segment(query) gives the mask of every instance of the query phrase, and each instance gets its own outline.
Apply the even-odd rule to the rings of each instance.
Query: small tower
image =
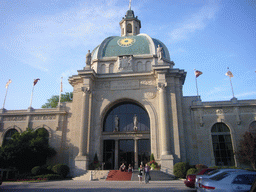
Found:
[[[134,12],[135,11],[131,10],[131,6],[130,8],[127,12],[125,16],[125,18],[124,16],[121,22],[120,20],[121,36],[134,36],[140,34],[141,23],[139,19],[137,19],[137,15],[135,18],[134,13]]]

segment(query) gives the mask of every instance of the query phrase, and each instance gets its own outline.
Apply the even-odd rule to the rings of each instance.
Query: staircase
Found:
[[[132,173],[130,172],[123,172],[119,170],[110,170],[108,175],[106,179],[106,181],[131,181]]]
[[[87,173],[78,177],[73,178],[73,180],[80,180],[87,181],[96,180],[94,181],[105,180],[107,178],[109,171],[110,170],[94,170],[90,171],[90,169]]]

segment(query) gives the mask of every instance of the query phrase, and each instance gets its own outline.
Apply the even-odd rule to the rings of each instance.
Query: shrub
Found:
[[[175,177],[181,178],[185,178],[186,176],[187,171],[190,167],[188,163],[184,162],[178,162],[180,163],[176,163],[174,166],[174,173]]]
[[[52,171],[57,174],[58,174],[64,178],[66,177],[70,170],[68,166],[64,164],[58,164],[54,166],[53,165]]]
[[[199,170],[203,169],[208,168],[206,165],[200,164],[198,164],[194,167]]]
[[[64,178],[60,175],[58,174],[47,174],[45,175],[39,175],[31,177],[30,178],[30,179],[41,180],[60,180]]]
[[[32,168],[31,173],[34,175],[38,175],[42,174],[42,168],[39,166],[34,166],[36,167]]]
[[[155,160],[154,157],[153,152],[150,157],[150,162]]]
[[[195,174],[198,170],[195,168],[192,168],[188,169],[187,173],[186,174],[186,175]]]

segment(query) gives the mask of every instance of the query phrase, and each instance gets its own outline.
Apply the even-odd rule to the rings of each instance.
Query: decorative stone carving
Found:
[[[136,131],[138,130],[138,126],[137,128],[138,124],[138,119],[136,113],[133,118],[133,122],[134,126],[133,125],[133,130]]]
[[[90,94],[91,92],[90,87],[81,87],[81,91],[85,93],[86,94]]]
[[[154,80],[141,80],[140,83],[140,85],[145,86],[152,86],[156,85],[156,81]]]
[[[133,57],[131,56],[127,57],[129,56],[119,56],[117,61],[118,71],[119,72],[130,72],[134,71],[132,70],[133,62]]]
[[[223,109],[216,109],[216,114],[219,115],[223,114],[223,112],[224,114]]]
[[[116,115],[114,120],[115,126],[114,132],[118,132],[119,130],[119,117]]]
[[[240,110],[241,113],[251,113],[256,112],[256,108],[250,107],[241,107]]]
[[[111,85],[110,89],[113,90],[118,90],[133,89],[139,89],[139,80],[131,80],[129,81],[111,81]]]
[[[152,90],[150,91],[148,91],[144,93],[144,97],[148,99],[152,99],[156,97],[156,91]]]
[[[31,120],[55,120],[56,119],[56,115],[33,115],[32,117],[31,115]]]
[[[87,67],[91,67],[91,54],[89,49],[88,52],[86,55],[86,65]]]
[[[3,117],[3,121],[25,121],[26,120],[26,116],[8,116],[6,117],[7,116]]]
[[[157,54],[158,60],[163,60],[163,49],[164,48],[160,47],[160,45],[158,45],[157,50]]]
[[[157,88],[159,90],[166,90],[167,84],[168,83],[158,83]]]

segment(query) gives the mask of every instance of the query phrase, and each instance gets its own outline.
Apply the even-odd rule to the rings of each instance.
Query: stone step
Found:
[[[85,181],[96,180],[106,180],[107,176],[109,172],[109,170],[88,170],[88,172],[86,174],[76,177],[73,178],[73,180],[81,180]]]
[[[150,171],[151,181],[163,181],[174,180],[175,178],[175,176],[174,175],[170,175],[161,171],[156,170],[152,170]],[[138,175],[139,171],[135,170],[133,173],[131,180],[134,181],[139,181]],[[142,179],[144,180],[144,174]]]

